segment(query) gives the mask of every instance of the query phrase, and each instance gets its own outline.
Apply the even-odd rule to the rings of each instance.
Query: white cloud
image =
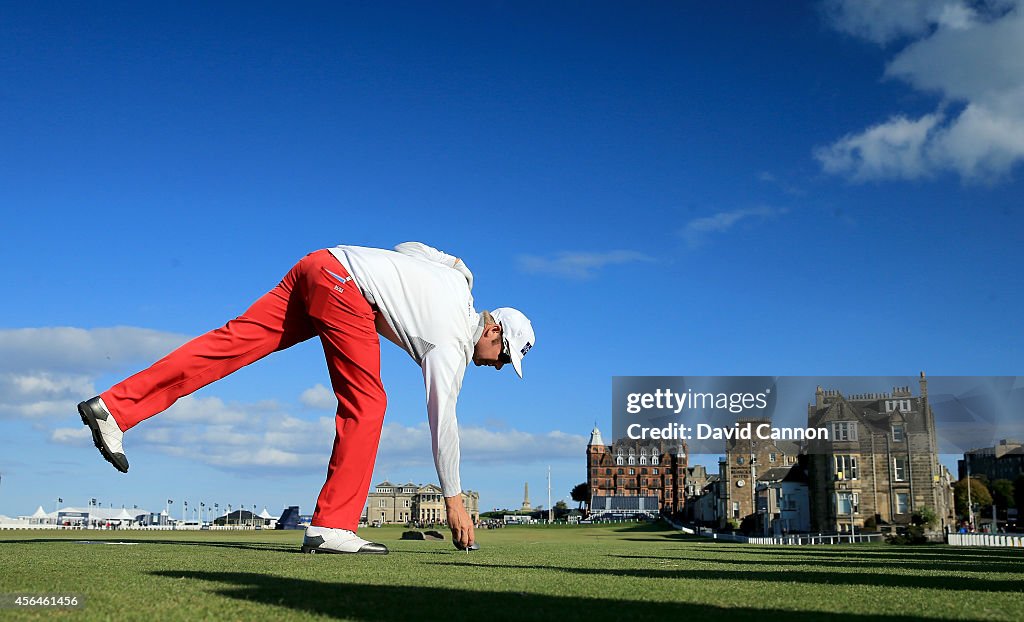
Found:
[[[518,257],[519,268],[525,272],[546,274],[573,279],[586,279],[593,278],[599,270],[607,266],[639,262],[647,262],[655,260],[651,257],[639,252],[624,250],[615,250],[606,252],[561,252],[550,258],[531,255],[523,255]]]
[[[309,408],[321,410],[336,411],[338,404],[337,398],[332,390],[319,383],[314,386],[304,391],[300,396],[300,403]]]
[[[180,399],[162,414],[161,419],[178,424],[202,423],[209,426],[213,426],[230,424],[243,425],[247,424],[253,415],[253,410],[261,409],[255,405],[239,404],[226,404],[220,398],[214,397],[199,398],[189,395]]]
[[[470,426],[459,429],[462,441],[464,461],[468,463],[499,464],[525,464],[549,460],[572,459],[581,460],[585,454],[588,437],[556,431],[544,433],[531,433],[508,429],[496,430],[479,427]]]
[[[0,418],[38,418],[76,416],[76,404],[96,394],[95,381],[102,373],[126,368],[133,363],[156,360],[187,339],[181,335],[133,327],[102,328],[89,330],[71,327],[45,327],[0,330]]]
[[[290,469],[323,471],[331,452],[335,433],[334,414],[310,419],[296,417],[278,402],[228,402],[216,397],[189,396],[179,399],[171,408],[131,429],[124,437],[125,452],[134,460],[144,459],[149,451],[226,469],[281,471]],[[75,404],[95,394],[95,381],[105,371],[122,367],[132,358],[154,359],[184,339],[180,336],[132,328],[83,330],[71,328],[7,330],[0,332],[0,403],[0,416],[21,418],[64,417],[64,426],[47,430],[50,443],[89,448],[92,444],[89,430],[80,424]],[[585,438],[558,432],[531,434],[514,430],[466,426],[460,429],[463,439],[463,462],[519,464],[532,461],[581,456]],[[433,464],[429,431],[426,424],[410,427],[388,422],[383,428],[379,463],[423,465]],[[336,409],[334,394],[321,384],[302,392],[300,400],[306,407]],[[104,352],[102,360],[96,358],[94,349]],[[24,365],[10,364],[12,355]]]
[[[232,403],[213,397],[184,396],[165,412],[148,419],[125,434],[124,442],[125,449],[130,458],[146,452],[155,452],[229,469],[266,467],[271,468],[322,468],[326,463],[331,451],[335,430],[333,417],[321,417],[315,420],[304,420],[292,416],[282,407],[272,402]],[[74,434],[72,429],[59,429],[51,433],[50,440],[59,444],[80,445],[81,432]]]
[[[136,327],[122,327],[87,329],[72,327],[43,327],[0,330],[0,372],[9,371],[22,372],[44,370],[54,372],[98,373],[122,368],[127,364],[140,361],[148,362],[155,361],[186,341],[187,336]]]
[[[994,2],[972,3],[951,0],[943,2],[866,2],[832,3],[833,26],[876,42],[885,42],[904,35],[917,38],[894,56],[885,70],[886,78],[902,80],[919,91],[937,94],[941,99],[935,112],[912,119],[898,113],[888,121],[848,135],[814,152],[825,171],[860,181],[879,179],[915,179],[952,171],[967,181],[993,182],[1009,175],[1015,165],[1024,159],[1024,13],[1019,2]]]
[[[303,468],[317,466],[322,462],[327,462],[314,456],[297,452],[289,452],[267,447],[263,447],[255,450],[243,450],[232,452],[222,455],[213,456],[208,462],[215,466],[224,466],[233,468],[252,467]]]
[[[144,459],[145,452],[155,452],[224,469],[323,470],[329,460],[335,434],[335,420],[333,416],[310,420],[294,417],[281,407],[271,403],[227,403],[216,397],[200,398],[185,396],[165,413],[152,417],[126,433],[123,444],[130,459]],[[502,427],[460,426],[462,464],[515,465],[563,459],[575,459],[584,454],[587,438],[556,431],[537,434]],[[390,422],[383,426],[377,464],[378,469],[433,466],[429,427],[425,422],[414,427]],[[60,444],[78,446],[92,445],[86,427],[56,429],[50,435],[50,441]]]
[[[976,12],[965,0],[828,0],[822,4],[826,17],[837,30],[881,44],[888,43],[902,37],[916,37],[924,35],[934,28],[961,29],[969,27],[978,17]]]
[[[716,213],[710,216],[701,217],[690,221],[679,232],[680,236],[684,238],[691,248],[699,247],[709,235],[725,233],[743,220],[751,219],[760,220],[775,218],[788,212],[787,208],[776,208],[765,206],[756,207]]]
[[[86,375],[69,373],[35,371],[26,373],[10,372],[0,372],[0,418],[21,418],[36,419],[57,416],[75,415],[77,402],[96,394],[91,377]]]
[[[459,432],[462,463],[466,465],[519,465],[565,459],[577,459],[584,454],[588,437],[556,431],[544,433],[532,433],[513,429],[466,425],[460,425]],[[377,468],[400,466],[425,466],[433,464],[429,427],[424,423],[418,426],[410,427],[399,424],[386,424],[383,429]]]
[[[51,431],[50,438],[51,441],[59,444],[84,447],[87,446],[92,446],[92,438],[90,430],[84,426],[76,428],[58,428]]]
[[[929,136],[941,119],[936,115],[928,115],[916,120],[910,120],[903,117],[896,117],[882,124],[874,126],[858,134],[847,135],[832,145],[817,150],[815,154],[827,173],[849,173],[854,180],[862,180],[886,177],[912,179],[930,175],[932,171],[925,148]]]
[[[963,177],[969,179],[988,179],[1002,176],[1024,157],[1024,89],[1017,93],[1006,95],[1005,100],[1012,100],[1013,112],[1006,113],[1007,107],[994,108],[990,105],[975,103],[968,105],[954,124],[950,125],[935,141],[932,156],[937,165],[955,170]]]

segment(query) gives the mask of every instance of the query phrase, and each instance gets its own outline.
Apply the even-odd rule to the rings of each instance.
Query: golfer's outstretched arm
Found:
[[[466,367],[465,356],[459,348],[438,346],[428,352],[423,359],[423,370],[429,423],[432,437],[432,449],[442,493],[445,498],[449,525],[455,545],[464,548],[475,542],[472,522],[461,500],[461,484],[459,471],[460,451],[456,405]]]

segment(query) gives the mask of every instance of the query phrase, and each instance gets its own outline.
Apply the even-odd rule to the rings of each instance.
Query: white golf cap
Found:
[[[535,343],[535,334],[530,320],[521,312],[514,308],[505,307],[496,309],[491,312],[492,317],[502,328],[504,341],[507,345],[512,360],[512,364],[518,376],[522,379],[522,360]]]

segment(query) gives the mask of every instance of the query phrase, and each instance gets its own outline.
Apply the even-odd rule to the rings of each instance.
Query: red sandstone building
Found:
[[[595,425],[587,448],[588,472],[587,479],[591,496],[590,509],[592,514],[631,515],[639,513],[652,514],[681,512],[685,502],[685,481],[687,469],[686,444],[682,441],[663,441],[620,439],[609,445],[604,444],[599,430]]]

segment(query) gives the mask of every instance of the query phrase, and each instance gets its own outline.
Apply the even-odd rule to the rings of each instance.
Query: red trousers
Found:
[[[367,498],[386,407],[386,397],[380,377],[380,347],[375,325],[375,313],[340,262],[326,249],[309,254],[295,265],[277,286],[254,303],[245,313],[218,329],[195,338],[156,363],[100,394],[123,432],[171,406],[176,400],[269,354],[319,335],[322,343],[333,389],[338,400],[336,434],[325,483],[320,493],[312,520],[312,525],[355,530]]]

